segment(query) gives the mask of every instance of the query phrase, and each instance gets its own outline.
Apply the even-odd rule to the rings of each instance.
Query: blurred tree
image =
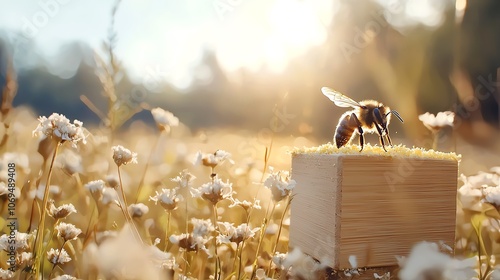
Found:
[[[500,1],[496,0],[475,0],[473,1],[467,1],[467,7],[464,14],[461,26],[461,36],[459,42],[460,49],[459,54],[459,60],[460,66],[468,75],[475,97],[480,102],[481,108],[480,112],[485,121],[498,127],[500,126],[500,114],[499,105],[500,99],[498,83],[499,82],[498,71],[500,64],[500,16]],[[469,117],[464,114],[463,118]]]

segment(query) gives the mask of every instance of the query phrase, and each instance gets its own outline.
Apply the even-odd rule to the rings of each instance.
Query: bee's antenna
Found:
[[[396,110],[392,110],[385,115],[386,117],[390,114],[393,113],[391,114],[395,115],[403,124],[404,122],[402,118]]]

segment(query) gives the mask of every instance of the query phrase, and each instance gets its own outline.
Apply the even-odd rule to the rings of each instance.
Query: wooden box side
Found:
[[[453,247],[455,236],[456,212],[456,202],[458,162],[450,160],[412,159],[403,159],[384,157],[345,156],[341,158],[342,164],[342,187],[339,268],[350,268],[349,256],[355,255],[359,267],[371,267],[388,266],[397,264],[395,255],[407,255],[414,244],[423,240],[434,242],[442,241]]]
[[[338,156],[330,155],[319,155],[297,154],[292,156],[292,177],[297,183],[294,192],[294,197],[291,204],[290,239],[290,246],[299,248],[305,253],[319,260],[325,260],[325,258],[335,266],[338,266],[338,260],[340,229],[339,217],[340,209],[340,187],[341,179],[340,172],[341,168]]]

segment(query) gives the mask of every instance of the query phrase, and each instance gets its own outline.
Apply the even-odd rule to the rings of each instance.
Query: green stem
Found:
[[[165,247],[164,251],[166,252],[168,247],[169,241],[169,236],[168,236],[170,225],[171,211],[166,211],[168,212],[167,217],[167,223],[165,233]]]
[[[58,261],[61,255],[63,249],[67,241],[64,241],[63,244],[64,245],[62,245],[56,260],[56,261],[55,265],[54,263],[52,269],[48,277],[50,280],[51,275],[53,274],[54,270],[57,265],[57,261]]]
[[[436,151],[437,150],[439,135],[439,130],[435,132],[433,130],[433,142],[432,149]]]
[[[118,165],[118,173],[120,185],[120,189],[122,198],[122,201],[123,205],[119,208],[121,208],[126,220],[130,225],[132,229],[132,231],[135,236],[140,243],[142,243],[142,240],[133,220],[128,211],[128,205],[126,199],[126,198],[123,187],[122,178],[120,168]]]
[[[257,265],[258,257],[260,254],[260,250],[265,234],[268,224],[271,220],[274,213],[276,204],[274,202],[272,208],[270,216],[269,214],[269,219],[267,219],[268,214],[270,205],[271,202],[269,202],[266,213],[266,219],[262,228],[259,240],[256,251],[255,259],[253,265],[251,280],[255,278],[256,269]]]
[[[290,197],[287,197],[287,203],[285,208],[282,214],[281,221],[280,219],[280,224],[277,236],[276,242],[274,245],[273,250],[271,256],[272,257],[273,257],[275,255],[277,247],[279,243],[280,236],[282,231],[283,223],[283,221],[290,205],[291,204],[291,200]],[[272,258],[271,257],[271,260],[269,264],[269,269],[271,269],[272,262]],[[275,277],[274,276],[274,271],[273,273],[271,278]]]
[[[41,259],[43,256],[43,234],[44,228],[47,209],[47,205],[49,194],[51,176],[52,176],[53,167],[58,150],[60,143],[57,143],[52,157],[49,169],[43,197],[40,222],[39,224],[35,241],[35,263],[34,267],[36,271],[35,274],[35,279],[39,279],[41,271],[44,267],[40,267]]]
[[[242,253],[245,241],[244,239],[241,243],[241,248],[240,246],[239,250],[238,259],[239,257],[238,265],[237,280],[240,280],[241,278],[242,262]]]
[[[214,253],[215,262],[214,279],[220,279],[220,274],[218,270],[219,268],[219,261],[217,247],[217,241],[216,236],[215,237],[214,235]],[[213,204],[213,217],[214,221],[213,223],[216,230],[215,229],[214,234],[215,236],[217,231],[217,204]]]
[[[236,269],[236,261],[238,256],[239,248],[239,243],[237,243],[237,245],[235,253],[235,258],[234,256],[232,267],[233,265],[233,273],[232,273],[234,276]]]
[[[162,135],[163,129],[160,133],[160,134],[156,139],[155,143],[152,147],[151,151],[148,157],[148,159],[146,163],[144,171],[143,171],[141,179],[139,183],[138,189],[136,195],[135,203],[137,203],[138,200],[143,186],[146,175],[152,156],[156,150],[159,143],[159,141]]]

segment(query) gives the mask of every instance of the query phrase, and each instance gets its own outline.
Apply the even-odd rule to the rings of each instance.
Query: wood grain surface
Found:
[[[406,256],[414,244],[421,241],[444,242],[448,245],[453,246],[455,235],[458,162],[454,160],[447,160],[335,154],[294,154],[292,158],[292,178],[297,181],[294,200],[291,205],[290,246],[299,248],[305,253],[319,260],[328,260],[332,267],[336,269],[352,268],[348,258],[355,255],[358,267],[374,267],[393,266],[397,264],[395,256]]]

